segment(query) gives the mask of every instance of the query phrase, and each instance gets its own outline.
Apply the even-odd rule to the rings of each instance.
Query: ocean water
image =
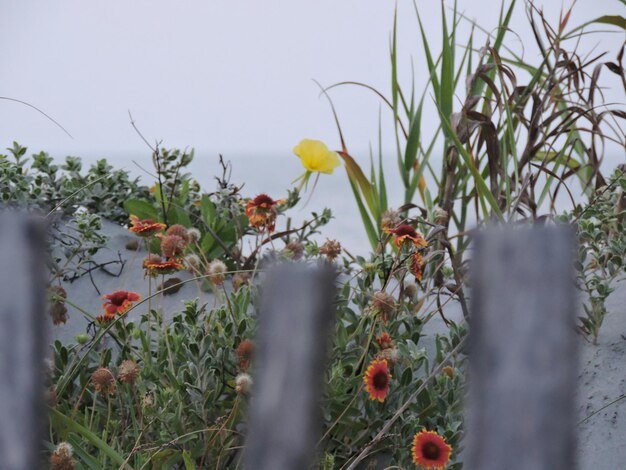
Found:
[[[321,232],[316,238],[322,243],[327,237],[337,239],[354,254],[366,254],[370,247],[352,191],[344,168],[340,167],[331,175],[322,174],[314,187],[314,177],[309,182],[308,190],[303,194],[301,202],[287,214],[292,218],[292,227],[297,227],[305,220],[310,219],[312,212],[320,212],[325,208],[331,209],[334,218],[326,226],[322,227]],[[280,155],[261,156],[243,155],[224,155],[225,160],[231,162],[230,181],[241,187],[241,193],[246,197],[253,197],[261,193],[266,193],[275,199],[286,197],[288,189],[294,187],[293,181],[305,171],[296,156],[287,153]],[[213,191],[216,187],[216,176],[221,174],[218,155],[212,156],[196,152],[196,156],[189,169],[205,191]],[[400,179],[395,155],[390,155],[382,160],[387,189],[388,206],[396,208],[404,202],[404,188]],[[113,157],[108,160],[115,166],[120,166],[141,177],[144,184],[152,184],[152,178],[142,171],[126,157]],[[626,156],[614,154],[604,162],[604,170],[608,175],[618,163],[626,163]],[[556,203],[557,210],[561,212],[572,208],[572,203],[566,191],[561,190]],[[573,178],[569,180],[570,188],[577,202],[582,200],[580,185]],[[151,169],[150,157],[143,156],[133,160],[146,169]],[[369,159],[355,157],[367,175],[369,175]],[[441,171],[441,158],[431,157],[431,163],[437,172]],[[432,193],[436,192],[434,179],[426,174],[426,182]],[[282,216],[277,225],[278,229],[285,226],[286,218]],[[417,195],[414,204],[423,205]],[[86,162],[92,160],[86,157]]]

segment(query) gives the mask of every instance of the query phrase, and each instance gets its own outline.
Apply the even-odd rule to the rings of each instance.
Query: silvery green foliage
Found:
[[[4,205],[15,207],[26,207],[46,213],[54,210],[59,211],[65,216],[71,216],[81,207],[112,221],[124,222],[128,219],[122,203],[130,197],[146,197],[148,193],[147,187],[139,185],[137,178],[131,179],[127,171],[116,170],[103,159],[99,160],[83,172],[81,158],[68,156],[62,165],[53,164],[53,158],[47,153],[43,151],[26,158],[27,148],[14,142],[12,147],[7,149],[9,154],[0,154],[0,199]]]
[[[579,251],[576,263],[579,287],[585,294],[586,298],[583,306],[585,315],[580,317],[580,330],[595,343],[597,340],[602,323],[607,312],[606,300],[614,289],[613,283],[619,279],[623,279],[625,274],[624,258],[626,254],[626,179],[623,169],[618,169],[614,173],[607,185],[599,188],[589,204],[585,206],[579,206],[572,212],[561,216],[562,221],[576,224],[578,233]]]
[[[95,264],[92,257],[106,244],[106,237],[100,233],[102,217],[122,224],[127,221],[127,215],[122,202],[132,197],[145,197],[148,193],[147,187],[138,185],[138,179],[131,179],[126,171],[113,169],[103,158],[83,172],[81,158],[68,156],[62,165],[55,164],[49,153],[41,152],[26,158],[27,148],[14,142],[7,155],[0,154],[0,199],[5,207],[20,208],[42,213],[50,221],[50,266],[52,278],[74,279],[89,272]]]

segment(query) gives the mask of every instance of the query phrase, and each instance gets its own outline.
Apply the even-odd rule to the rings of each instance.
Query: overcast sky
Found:
[[[124,157],[145,153],[145,147],[129,125],[128,109],[148,139],[163,139],[165,146],[194,146],[201,155],[287,155],[302,137],[320,138],[336,148],[339,143],[327,103],[320,99],[313,78],[325,85],[344,80],[364,81],[389,94],[389,40],[395,3],[391,0],[325,0],[305,1],[283,0],[60,0],[54,1],[0,0],[0,95],[28,101],[53,116],[74,136],[72,140],[42,116],[19,104],[0,100],[0,147],[7,147],[14,139],[34,150],[47,150],[58,156],[71,155]],[[345,88],[332,92],[351,148],[361,153],[377,141],[379,100],[361,89]],[[398,0],[401,79],[410,83],[410,60],[414,58],[417,83],[423,83],[426,75],[412,2]],[[498,2],[494,0],[459,0],[459,8],[490,30],[497,24]],[[622,9],[618,0],[579,0],[571,20],[573,24]],[[440,47],[440,2],[417,0],[434,46]],[[523,38],[509,43],[520,52],[525,43],[527,57],[535,54],[521,2],[511,27]],[[606,36],[600,47],[616,51],[625,37],[615,34]],[[544,0],[549,16],[557,18],[561,1]],[[392,149],[393,142],[388,134],[383,145]],[[388,129],[389,115],[382,113]]]

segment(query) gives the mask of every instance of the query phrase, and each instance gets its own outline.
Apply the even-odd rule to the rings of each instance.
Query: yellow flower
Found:
[[[306,170],[310,172],[317,172],[329,174],[333,173],[334,169],[340,165],[340,161],[336,152],[330,151],[326,145],[321,141],[310,139],[303,139],[293,150],[294,154],[298,156]]]

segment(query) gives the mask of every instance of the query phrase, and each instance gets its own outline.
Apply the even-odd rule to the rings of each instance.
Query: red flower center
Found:
[[[436,460],[440,458],[441,449],[435,443],[431,442],[425,442],[422,447],[422,453],[424,457],[430,460]]]
[[[108,299],[112,304],[117,306],[121,306],[127,298],[128,297],[128,293],[124,291],[117,291],[109,295]]]
[[[395,230],[391,231],[398,236],[403,236],[416,237],[417,233],[415,229],[409,225],[405,224],[398,226]]]
[[[385,390],[389,383],[389,378],[387,373],[383,370],[378,370],[372,378],[372,382],[376,390]]]
[[[262,206],[269,207],[274,206],[275,202],[272,198],[265,194],[260,194],[254,198],[253,203],[256,206]]]

